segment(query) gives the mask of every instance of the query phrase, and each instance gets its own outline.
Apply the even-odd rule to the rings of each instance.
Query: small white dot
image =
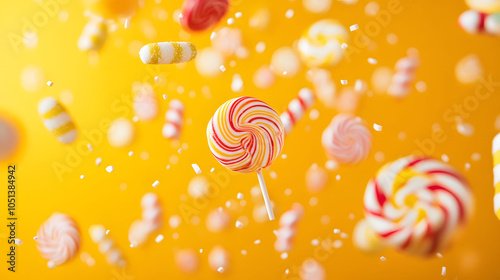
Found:
[[[155,189],[160,183],[157,179],[152,185]]]
[[[373,125],[374,130],[379,131],[379,132],[382,131],[382,126],[375,123]]]
[[[220,68],[221,71],[224,72],[225,72],[226,69],[224,65],[221,65]]]
[[[381,256],[380,259],[382,261],[386,261],[386,258],[383,256]]]
[[[345,49],[349,46],[345,43],[342,43],[341,47],[343,48],[341,49]]]
[[[289,19],[293,17],[294,15],[294,10],[292,9],[288,9],[290,10],[287,10],[285,15],[287,19],[288,18]]]
[[[354,31],[358,29],[359,29],[359,28],[358,24],[353,24],[355,25],[350,26],[350,31]]]
[[[238,12],[236,13],[235,14],[236,19],[237,18],[241,18],[242,16],[242,12]]]
[[[228,18],[227,20],[227,24],[230,25],[234,24],[235,21],[234,18]]]
[[[112,166],[107,166],[106,169],[107,172],[110,173],[114,171],[114,167]]]
[[[341,80],[341,84],[343,85],[347,85],[348,83],[348,81],[346,80]]]
[[[376,65],[378,62],[376,59],[372,58],[368,58],[368,63],[374,65]]]

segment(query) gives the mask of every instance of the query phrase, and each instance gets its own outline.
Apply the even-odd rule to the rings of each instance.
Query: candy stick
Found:
[[[285,134],[289,134],[293,128],[296,123],[301,120],[306,111],[314,104],[315,100],[314,94],[309,88],[304,88],[299,91],[298,97],[293,99],[289,104],[287,110],[283,113],[282,113],[280,117],[283,123],[285,130]]]
[[[500,220],[500,164],[500,133],[494,137],[493,142],[492,149],[493,159],[493,163],[494,169],[493,167],[494,179],[494,187],[495,191],[494,200],[494,210],[496,215]]]
[[[275,219],[274,214],[269,196],[267,190],[263,175],[261,170],[258,170],[257,173],[258,178],[261,190],[265,204],[268,214],[270,220],[274,220]]]

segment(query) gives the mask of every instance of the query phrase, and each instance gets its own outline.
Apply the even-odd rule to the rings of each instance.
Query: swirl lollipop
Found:
[[[459,231],[464,227],[472,213],[473,207],[473,195],[469,185],[459,172],[450,166],[435,159],[409,156],[389,163],[380,169],[375,177],[368,184],[364,196],[364,209],[366,221],[377,237],[384,245],[415,255],[429,255],[444,249],[454,238]]]
[[[281,120],[278,114],[267,104],[255,98],[249,97],[239,97],[228,101],[218,108],[214,115],[208,123],[207,132],[208,143],[211,151],[215,157],[222,165],[231,170],[246,173],[253,172],[257,172],[260,185],[270,220],[274,220],[274,216],[264,180],[261,170],[271,164],[281,152],[284,142],[284,128]]]
[[[78,251],[80,246],[80,232],[75,222],[67,215],[58,213],[54,213],[40,228],[37,233],[36,247],[44,259],[48,260],[47,264],[49,268],[53,268],[66,262],[72,259]]]
[[[180,23],[183,28],[189,31],[203,31],[210,28],[219,22],[226,13],[228,9],[229,5],[229,0],[186,0],[183,5],[182,10],[182,15],[179,20]]]

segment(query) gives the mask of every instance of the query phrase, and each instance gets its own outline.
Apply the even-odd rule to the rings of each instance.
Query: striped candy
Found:
[[[92,17],[88,23],[86,24],[80,37],[78,41],[78,48],[82,51],[99,50],[105,42],[108,32],[108,27],[102,18],[96,18]]]
[[[325,19],[315,23],[308,28],[298,42],[298,49],[301,54],[302,60],[310,67],[326,67],[335,65],[340,62],[343,56],[343,51],[341,47],[341,44],[348,41],[349,36],[347,30],[337,21],[329,19]]]
[[[93,242],[97,244],[100,252],[105,255],[107,262],[111,265],[124,268],[126,266],[126,262],[124,258],[121,250],[117,248],[113,240],[106,233],[106,228],[102,225],[92,225],[89,229],[89,233],[91,238]]]
[[[279,223],[280,227],[277,234],[277,239],[274,245],[276,251],[281,252],[287,252],[291,250],[293,246],[293,242],[297,232],[297,227],[298,223],[304,215],[304,210],[303,206],[297,203],[294,203],[291,209],[284,213],[281,217]]]
[[[80,245],[80,232],[75,222],[67,215],[58,213],[54,213],[40,228],[37,233],[36,243],[36,247],[44,259],[48,261],[47,265],[50,268],[60,265],[72,259],[78,252]]]
[[[193,43],[187,42],[161,42],[159,43],[151,43],[146,45],[142,47],[139,53],[141,60],[144,64],[167,64],[187,62],[193,60],[196,56],[197,52],[196,48]]]
[[[415,81],[416,71],[420,63],[417,55],[412,53],[411,53],[406,57],[399,59],[395,66],[395,73],[392,78],[387,91],[389,95],[400,98],[404,97],[410,93],[412,84]]]
[[[70,144],[77,138],[78,134],[76,127],[72,119],[65,109],[55,98],[51,97],[46,97],[39,102],[38,107],[38,111],[41,116],[45,126],[51,133],[55,135],[60,142],[66,144]]]
[[[166,122],[162,129],[162,133],[165,138],[170,139],[179,139],[183,122],[184,112],[184,105],[180,100],[174,99],[169,102],[169,108],[166,113],[165,118],[166,118]]]
[[[222,165],[231,170],[245,173],[258,171],[270,165],[281,152],[284,142],[284,128],[281,120],[276,112],[268,105],[262,101],[252,97],[239,97],[228,101],[219,107],[209,122],[207,128],[207,133],[208,143],[211,151],[215,157]]]
[[[469,10],[462,13],[459,17],[458,22],[459,26],[467,32],[471,34],[478,34],[483,33],[491,35],[500,36],[500,13],[487,14],[473,10]]]
[[[182,9],[182,17],[179,18],[179,22],[184,29],[190,31],[203,31],[210,28],[219,22],[223,18],[227,11],[229,7],[229,0],[185,0]]]
[[[472,9],[485,13],[489,13],[500,12],[500,0],[466,0],[467,5]]]
[[[129,229],[129,241],[134,247],[140,245],[145,242],[150,234],[161,227],[162,223],[162,208],[160,204],[159,199],[157,195],[153,193],[148,193],[143,196],[141,200],[142,214],[142,219],[134,221],[131,225]]]
[[[497,217],[500,219],[500,164],[500,133],[494,137],[492,144],[493,163],[494,169],[493,167],[494,181],[495,194],[494,197],[494,211]]]
[[[372,144],[372,136],[366,125],[362,119],[348,114],[341,113],[334,117],[328,127],[324,131],[322,135],[322,144],[327,155],[331,159],[343,164],[355,164],[365,159],[370,151]]]
[[[303,116],[306,111],[314,104],[315,100],[314,94],[309,88],[304,88],[299,91],[299,96],[291,101],[288,106],[287,111],[283,112],[280,117],[283,123],[285,130],[285,134],[289,134],[293,128],[296,122],[298,122]]]
[[[467,222],[472,213],[473,207],[473,195],[467,182],[457,170],[442,162],[434,159],[408,156],[387,164],[378,171],[377,176],[369,182],[364,195],[364,210],[367,223],[371,227],[383,244],[406,253],[417,255],[429,255],[444,249]]]

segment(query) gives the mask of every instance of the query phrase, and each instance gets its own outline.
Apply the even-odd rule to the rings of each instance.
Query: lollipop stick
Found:
[[[267,190],[263,175],[261,170],[258,170],[257,173],[258,178],[261,190],[265,203],[265,204],[268,214],[270,220],[274,220],[275,219],[271,203]]]

